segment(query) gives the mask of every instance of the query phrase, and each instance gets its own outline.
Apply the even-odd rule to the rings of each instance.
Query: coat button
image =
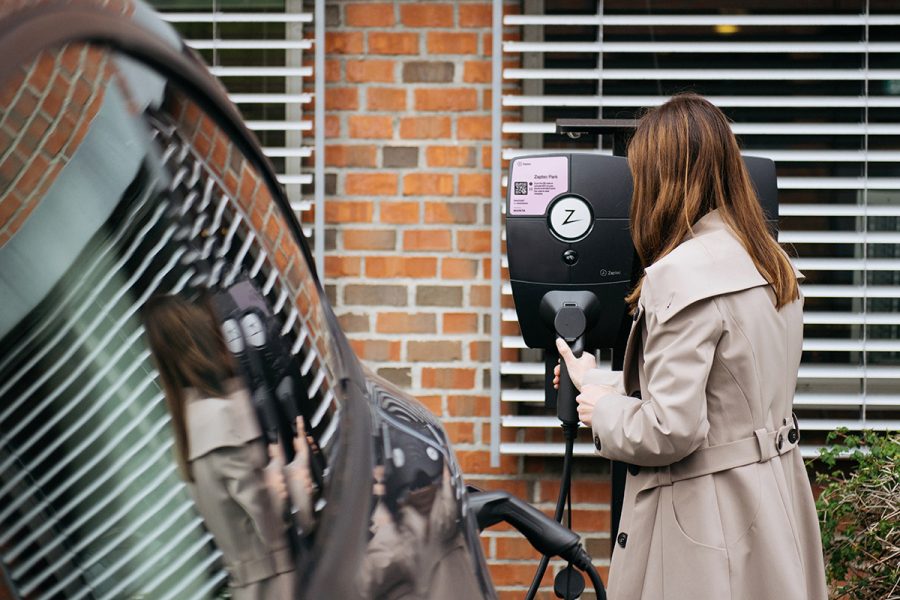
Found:
[[[618,545],[623,548],[625,547],[627,542],[628,536],[626,533],[619,533],[617,540]]]
[[[797,430],[792,428],[788,433],[788,439],[789,443],[793,444],[797,442],[799,438],[799,434]]]
[[[594,435],[593,440],[595,447],[598,451],[602,450],[600,438],[596,435]]]
[[[780,451],[783,445],[783,436],[779,433],[776,440],[776,448],[779,452]]]
[[[641,469],[638,465],[628,464],[627,467],[628,472],[633,476],[635,476],[639,474]]]

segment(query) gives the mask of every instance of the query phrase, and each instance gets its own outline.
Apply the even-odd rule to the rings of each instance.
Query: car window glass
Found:
[[[263,316],[245,321],[256,326],[252,341],[276,331],[283,364],[297,372],[296,386],[269,390],[275,396],[287,391],[306,425],[313,518],[301,536],[313,536],[315,517],[327,501],[328,468],[339,434],[339,406],[333,393],[339,364],[327,314],[307,260],[263,177],[210,115],[171,82],[133,59],[85,43],[46,50],[0,85],[0,338],[0,542],[4,566],[17,591],[25,597],[181,598],[210,595],[227,581],[220,555],[175,467],[168,411],[140,319],[143,304],[156,293],[180,293],[190,297],[205,286],[225,291],[244,284]]]

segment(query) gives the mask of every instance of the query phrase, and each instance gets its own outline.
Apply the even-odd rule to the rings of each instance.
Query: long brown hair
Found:
[[[205,396],[224,396],[227,392],[227,381],[236,375],[235,366],[208,298],[203,294],[195,304],[178,295],[155,295],[145,304],[142,311],[144,326],[150,347],[162,384],[172,424],[175,446],[175,458],[183,478],[193,482],[193,476],[187,459],[189,452],[185,414],[185,388],[195,388]]]
[[[692,226],[707,213],[716,209],[738,237],[761,274],[773,287],[777,309],[799,297],[797,280],[788,257],[767,229],[761,207],[740,154],[739,146],[724,114],[710,102],[696,94],[681,94],[643,115],[629,145],[628,158],[634,185],[630,219],[634,244],[643,267],[649,266],[672,251],[693,231]],[[640,296],[643,277],[626,300],[633,310]]]

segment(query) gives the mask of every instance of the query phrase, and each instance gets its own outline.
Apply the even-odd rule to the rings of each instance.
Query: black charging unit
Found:
[[[607,135],[612,137],[613,156],[576,152],[517,157],[510,163],[506,204],[506,226],[509,275],[519,323],[526,346],[545,350],[545,405],[555,407],[565,436],[563,475],[555,513],[556,520],[561,522],[566,501],[571,505],[571,461],[579,421],[575,398],[577,392],[562,363],[558,394],[552,388],[553,370],[559,358],[556,348],[557,336],[566,340],[575,355],[612,348],[613,370],[621,370],[627,336],[631,325],[624,299],[636,282],[641,269],[632,244],[629,223],[632,181],[625,155],[627,140],[636,123],[632,120],[557,120],[557,131],[574,138],[584,134]],[[745,157],[745,163],[755,186],[772,233],[776,234],[778,213],[777,188],[774,163],[769,159]],[[611,540],[616,540],[628,465],[612,462]],[[555,587],[559,598],[574,597],[585,587],[581,578],[570,566],[559,573]],[[550,558],[544,554],[526,599],[534,598]],[[598,598],[605,598],[605,591],[597,590]]]

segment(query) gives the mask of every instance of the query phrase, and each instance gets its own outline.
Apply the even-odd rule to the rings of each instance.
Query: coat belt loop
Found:
[[[773,448],[769,448],[770,445],[768,432],[765,428],[761,428],[754,431],[757,442],[760,457],[758,462],[764,462],[770,459],[774,455]]]
[[[657,481],[659,486],[671,486],[673,482],[672,479],[671,468],[672,467],[668,466],[657,468]]]

